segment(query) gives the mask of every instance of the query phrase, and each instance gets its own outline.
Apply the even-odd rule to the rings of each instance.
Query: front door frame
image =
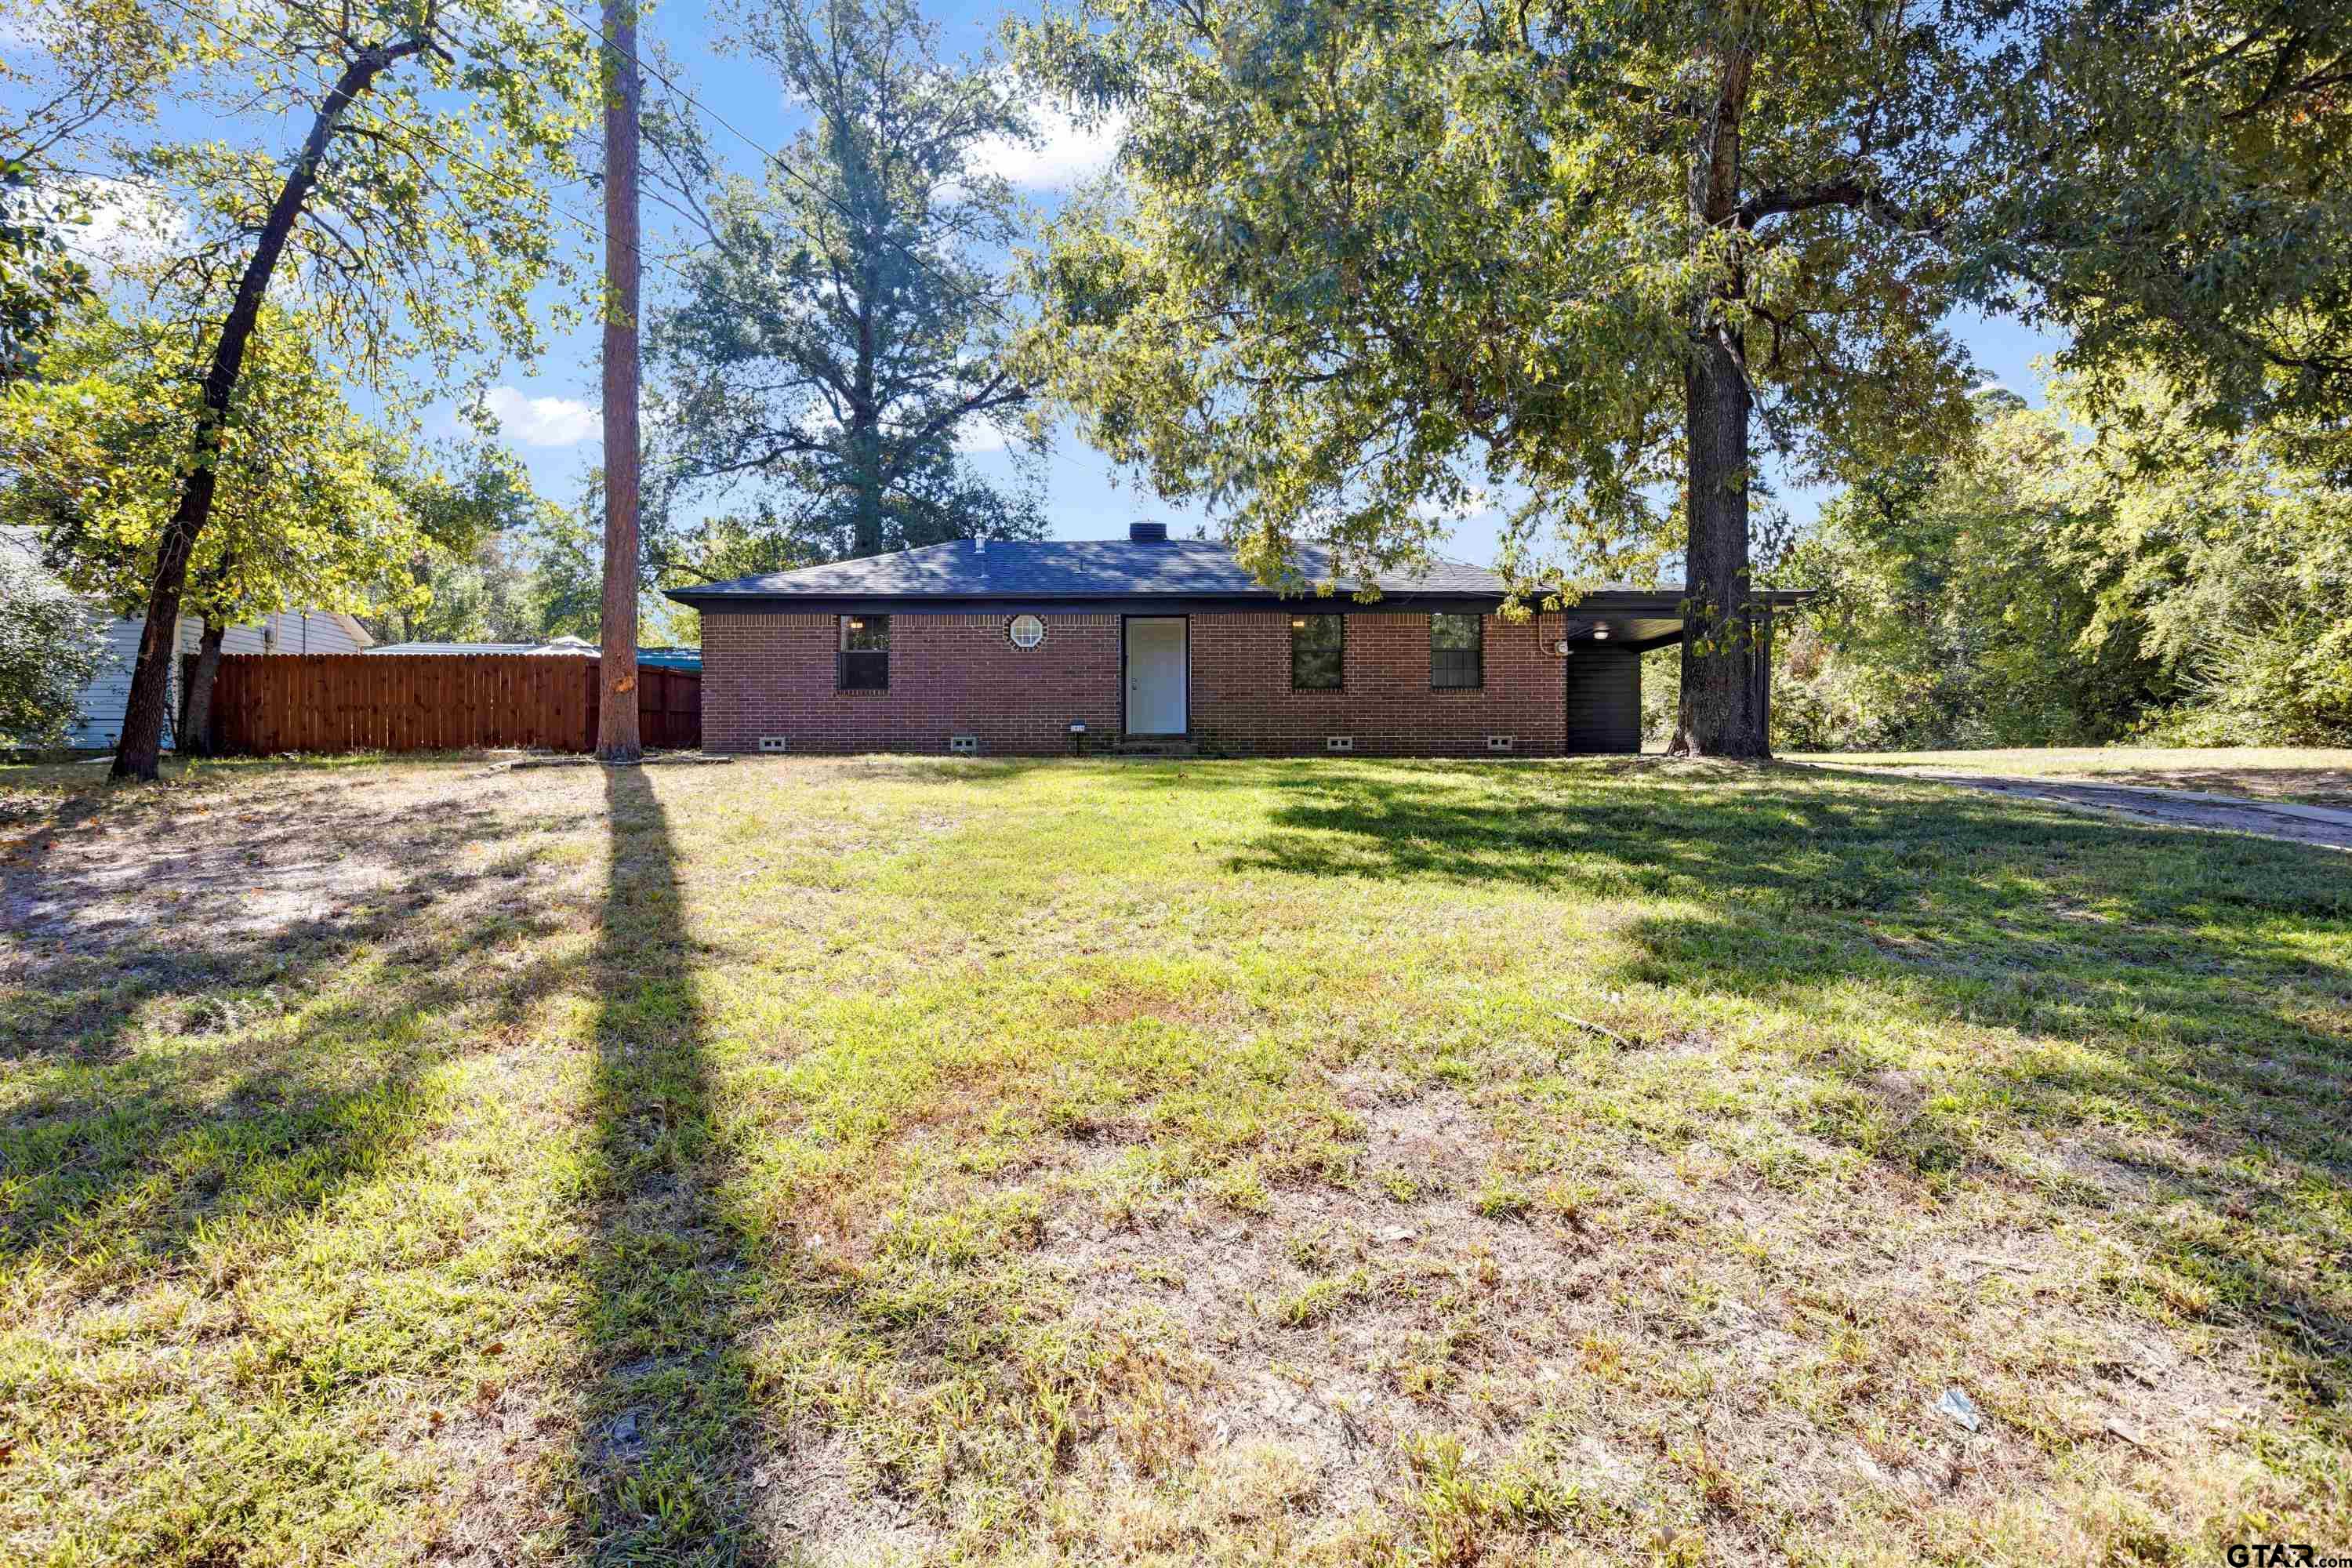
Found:
[[[1190,733],[1190,615],[1121,614],[1121,647],[1119,675],[1120,733],[1124,735],[1139,733],[1129,729],[1128,707],[1129,647],[1128,636],[1129,623],[1137,619],[1181,622],[1183,628],[1182,653],[1181,670],[1181,727],[1175,731],[1153,731],[1154,735],[1179,735]]]

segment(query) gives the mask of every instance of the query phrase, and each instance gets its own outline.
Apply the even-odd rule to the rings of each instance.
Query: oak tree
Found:
[[[2341,268],[2268,258],[2216,222],[2226,211],[2278,246],[2302,225],[2334,247],[2345,216],[2339,58],[2317,5],[2090,5],[2090,0],[1534,1],[1426,5],[1319,0],[1084,0],[1022,31],[1028,68],[1096,115],[1125,115],[1121,185],[1063,215],[1034,281],[1047,308],[1033,350],[1045,384],[1094,441],[1167,494],[1221,503],[1245,559],[1273,576],[1311,542],[1359,574],[1423,553],[1479,478],[1508,500],[1503,564],[1526,598],[1559,599],[1607,576],[1683,572],[1687,595],[1677,750],[1746,757],[1767,753],[1769,647],[1753,577],[1750,518],[1768,458],[1786,480],[1839,482],[1950,447],[1969,426],[1967,359],[1944,325],[1957,305],[2034,310],[2079,332],[2086,354],[2166,350],[2210,366],[2242,411],[2334,342],[2305,312],[2340,321]]]
[[[415,463],[405,443],[361,419],[347,404],[308,322],[276,307],[264,310],[215,455],[212,512],[187,561],[180,605],[204,624],[194,678],[184,688],[179,735],[201,751],[212,680],[227,627],[299,607],[356,612],[377,604],[421,604],[430,590],[413,574],[413,562],[446,545],[457,523],[406,503],[391,480]],[[193,369],[210,356],[209,342],[189,343],[176,323],[90,310],[75,319],[51,343],[40,375],[0,393],[0,520],[37,539],[45,563],[73,588],[116,616],[135,616],[146,605],[182,493],[186,454],[203,411]],[[167,660],[179,653],[176,635],[164,647]]]
[[[499,348],[528,355],[539,343],[530,290],[561,261],[548,184],[573,174],[572,140],[594,99],[593,54],[566,10],[520,0],[280,0],[263,7],[152,0],[141,13],[169,31],[181,53],[168,89],[174,102],[250,126],[296,125],[299,140],[282,153],[227,140],[155,137],[144,122],[102,115],[78,132],[82,162],[173,202],[187,222],[182,241],[147,277],[173,306],[187,306],[180,326],[206,345],[173,507],[158,536],[115,777],[152,778],[156,773],[175,630],[199,546],[215,511],[224,455],[234,439],[241,385],[271,300],[299,293],[300,313],[341,379],[396,396],[404,385],[438,391],[484,371],[485,357]]]

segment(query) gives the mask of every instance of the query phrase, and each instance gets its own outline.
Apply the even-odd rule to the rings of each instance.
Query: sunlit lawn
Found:
[[[1649,761],[1508,764],[788,763],[494,773],[478,763],[226,765],[153,789],[103,794],[89,770],[0,772],[0,1562],[152,1563],[373,1562],[1817,1562],[2216,1563],[2232,1541],[2352,1541],[2352,881],[2340,857],[2214,834],[2170,834],[1888,779]]]
[[[2352,749],[2310,747],[2177,748],[2115,747],[2031,748],[1870,753],[1825,753],[1809,760],[1854,765],[1969,772],[2194,790],[2326,805],[2352,806]]]

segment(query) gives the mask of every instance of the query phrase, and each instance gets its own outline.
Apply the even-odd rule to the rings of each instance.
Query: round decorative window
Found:
[[[1022,615],[1013,618],[1008,628],[1009,640],[1017,647],[1026,650],[1034,648],[1041,645],[1045,637],[1045,627],[1041,618],[1034,615]]]

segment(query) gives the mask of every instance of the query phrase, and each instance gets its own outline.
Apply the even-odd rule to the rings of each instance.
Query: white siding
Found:
[[[224,637],[224,654],[278,653],[353,653],[366,645],[353,636],[343,618],[314,610],[277,613],[259,622],[231,627]],[[192,655],[200,649],[202,624],[194,619],[184,619],[180,627],[180,650]]]
[[[81,721],[71,734],[69,744],[84,748],[110,748],[118,742],[142,625],[136,619],[116,619],[107,626],[107,663],[80,696]],[[355,639],[345,618],[319,611],[275,613],[265,621],[229,628],[223,640],[225,654],[278,653],[352,653],[364,647],[363,636]],[[177,650],[190,656],[199,650],[203,627],[199,619],[183,616],[178,627]],[[178,668],[174,667],[171,712],[177,713]]]
[[[131,676],[142,630],[141,622],[119,618],[106,625],[105,657],[99,672],[79,696],[79,721],[68,738],[68,744],[79,748],[108,748],[116,743],[127,701]],[[102,618],[93,610],[92,620]]]

